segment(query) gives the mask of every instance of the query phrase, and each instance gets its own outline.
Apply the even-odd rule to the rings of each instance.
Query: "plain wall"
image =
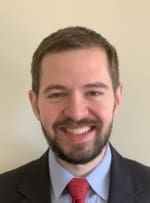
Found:
[[[119,112],[114,122],[114,127],[111,140],[113,144],[123,155],[141,162],[145,164],[150,165],[150,93],[150,0],[82,0],[53,0],[12,0],[0,0],[0,172],[14,168],[22,164],[39,157],[47,148],[47,144],[41,131],[40,125],[33,115],[28,98],[28,92],[31,86],[30,67],[33,52],[42,39],[54,31],[65,26],[82,25],[94,29],[102,34],[115,46],[118,51],[120,62],[120,70],[121,80],[124,86],[123,101]]]

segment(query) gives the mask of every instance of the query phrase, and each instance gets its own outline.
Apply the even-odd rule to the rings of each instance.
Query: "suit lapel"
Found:
[[[48,152],[47,152],[38,160],[29,165],[29,167],[25,170],[23,178],[18,188],[18,192],[22,197],[22,201],[19,203],[44,203],[50,203],[50,182],[48,166]]]
[[[136,181],[135,176],[133,179],[133,174],[130,172],[132,171],[130,167],[129,169],[128,162],[128,161],[123,158],[111,147],[112,149],[112,160],[111,177],[110,190],[109,201],[107,202],[112,203],[134,203],[135,201],[136,195],[141,192],[142,188],[140,184],[139,186],[138,180],[136,184]]]

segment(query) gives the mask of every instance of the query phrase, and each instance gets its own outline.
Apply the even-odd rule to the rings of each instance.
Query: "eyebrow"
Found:
[[[62,85],[50,85],[46,87],[43,92],[45,94],[50,91],[55,89],[56,90],[66,90],[66,88]]]
[[[84,87],[87,88],[100,88],[108,90],[106,89],[108,89],[108,85],[105,84],[101,82],[98,82],[94,83],[90,83],[85,85]]]

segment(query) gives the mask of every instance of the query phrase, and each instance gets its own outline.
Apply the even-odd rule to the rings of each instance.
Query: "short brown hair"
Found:
[[[61,29],[51,34],[42,41],[36,50],[33,56],[32,63],[31,73],[32,75],[32,89],[35,93],[37,96],[39,93],[40,82],[41,66],[41,62],[44,56],[49,53],[55,53],[68,50],[75,49],[94,47],[99,47],[103,49],[105,51],[108,58],[109,66],[109,71],[114,91],[115,92],[119,84],[119,77],[118,58],[117,53],[115,48],[101,35],[93,30],[83,27],[75,26],[77,27],[67,27],[63,29]]]

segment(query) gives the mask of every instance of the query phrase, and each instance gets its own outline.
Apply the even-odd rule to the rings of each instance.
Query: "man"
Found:
[[[118,61],[116,50],[108,41],[99,34],[92,30],[82,27],[69,27],[57,31],[44,39],[35,52],[33,57],[32,66],[32,89],[29,93],[30,102],[35,115],[41,124],[43,132],[48,142],[50,149],[39,159],[12,171],[5,173],[0,176],[0,202],[5,203],[66,203],[75,202],[75,197],[73,197],[70,187],[71,180],[86,180],[87,187],[86,196],[82,202],[95,203],[150,203],[150,169],[136,162],[124,158],[116,152],[109,142],[114,116],[117,111],[120,104],[122,92],[122,86],[119,80]],[[76,189],[84,187],[80,185],[77,185]]]

